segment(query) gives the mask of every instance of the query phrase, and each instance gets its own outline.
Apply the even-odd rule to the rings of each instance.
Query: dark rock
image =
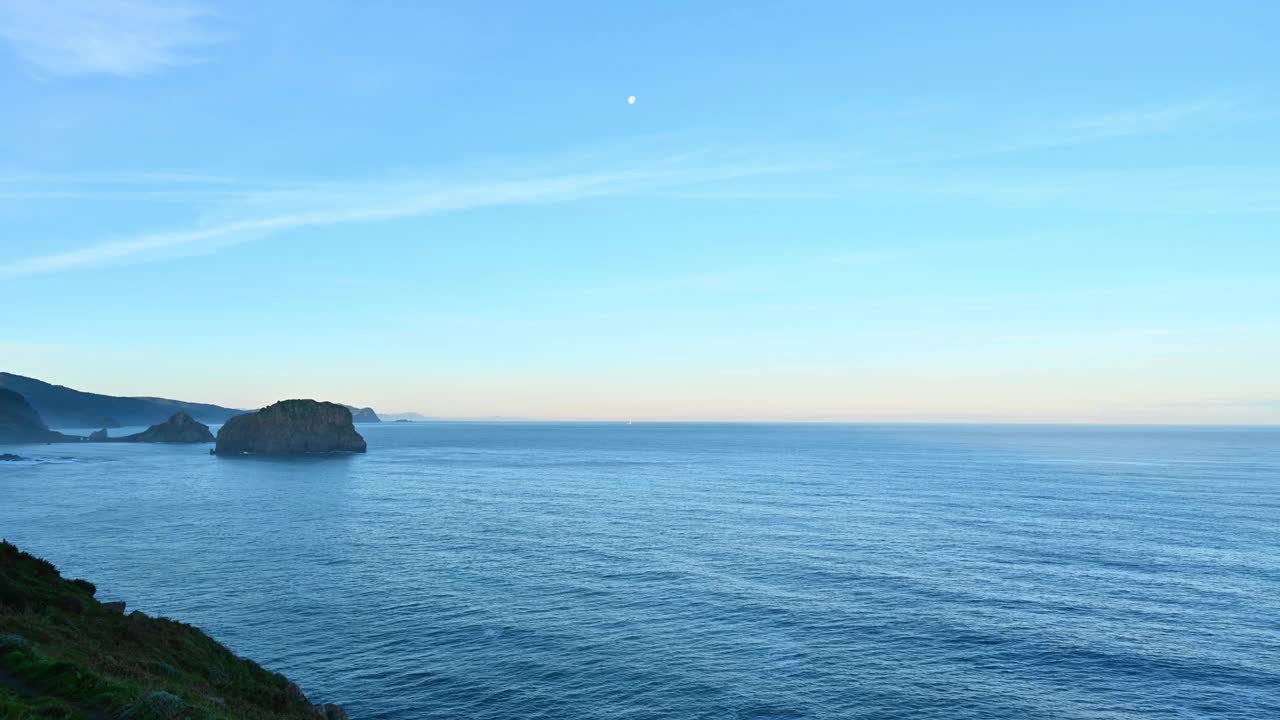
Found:
[[[163,423],[154,425],[142,432],[114,439],[118,442],[186,443],[212,443],[215,439],[207,426],[195,420],[188,414],[180,411]]]
[[[92,432],[88,437],[88,441],[99,442],[104,442],[109,440],[108,429],[103,427],[102,429]]]
[[[102,606],[106,609],[123,614],[126,608],[126,601],[113,601],[102,603]]]
[[[0,461],[21,461],[26,459],[24,457],[15,454],[4,453],[0,455]]]
[[[274,455],[300,455],[345,452],[350,453],[363,453],[368,449],[364,438],[354,430],[351,412],[342,405],[311,400],[284,400],[256,412],[231,418],[218,432],[214,452],[219,455],[253,454]]]
[[[347,408],[351,411],[353,422],[358,424],[369,423],[381,423],[382,421],[372,408],[358,408],[348,405]]]
[[[340,706],[333,704],[317,704],[313,706],[313,714],[318,718],[325,720],[348,720],[348,716],[345,710]]]
[[[31,406],[23,396],[11,390],[0,388],[0,443],[36,443],[75,442],[83,439],[79,437],[65,435],[48,429],[41,417]]]
[[[307,699],[299,686],[292,682],[289,682],[286,686],[285,691],[286,695],[291,702],[300,703],[306,703]]]

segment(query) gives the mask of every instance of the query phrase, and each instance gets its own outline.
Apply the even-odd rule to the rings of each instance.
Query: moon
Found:
[[[632,95],[627,98],[627,103],[630,105],[634,105],[636,101],[636,96]]]

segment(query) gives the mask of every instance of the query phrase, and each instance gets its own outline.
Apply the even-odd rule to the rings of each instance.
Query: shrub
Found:
[[[96,596],[96,585],[84,579],[72,579],[70,582],[77,587],[87,592],[90,597]]]
[[[125,720],[181,720],[192,716],[190,709],[185,702],[175,695],[164,691],[154,691],[143,696],[122,715]]]
[[[180,672],[172,665],[160,660],[153,659],[145,662],[144,665],[149,672],[156,675],[171,676],[176,676]]]

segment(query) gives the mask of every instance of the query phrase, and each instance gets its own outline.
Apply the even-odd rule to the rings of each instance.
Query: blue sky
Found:
[[[285,397],[314,397],[449,417],[1280,423],[1280,58],[1277,3],[849,3],[222,3],[0,0],[0,368],[105,393],[161,395],[251,408]]]

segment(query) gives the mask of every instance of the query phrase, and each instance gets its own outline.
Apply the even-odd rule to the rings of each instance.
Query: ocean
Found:
[[[5,447],[34,461],[0,464],[0,536],[97,585],[99,598],[197,625],[239,653],[295,680],[314,701],[342,703],[354,718],[634,720],[899,718],[956,720],[1280,718],[1280,428],[854,425],[455,423],[359,425],[370,446],[368,455],[290,460],[210,457],[206,447],[114,444]]]

